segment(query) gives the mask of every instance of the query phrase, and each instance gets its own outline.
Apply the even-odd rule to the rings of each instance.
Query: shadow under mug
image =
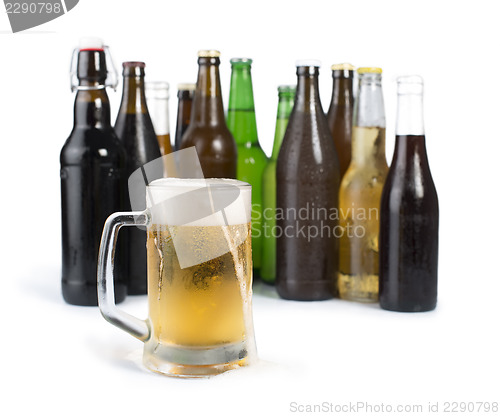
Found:
[[[144,342],[143,362],[150,370],[171,376],[188,377],[207,377],[250,364],[256,357],[251,305],[252,289],[251,224],[251,186],[244,182],[226,179],[187,179],[165,178],[154,181],[146,187],[146,211],[111,214],[105,223],[98,260],[98,297],[100,310],[105,319]],[[145,320],[138,319],[115,306],[113,284],[114,255],[118,232],[122,226],[142,226],[147,231],[148,283],[149,317]]]

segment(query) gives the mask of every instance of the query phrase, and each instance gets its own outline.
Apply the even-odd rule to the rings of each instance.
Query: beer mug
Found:
[[[150,370],[168,375],[183,377],[205,377],[250,364],[256,357],[251,305],[252,287],[251,224],[251,186],[243,182],[227,179],[193,179],[163,178],[151,182],[146,188],[146,210],[142,212],[115,213],[108,218],[103,229],[98,266],[98,297],[100,310],[105,319],[144,342],[143,363]],[[114,257],[118,231],[123,226],[144,226],[147,233],[147,265],[149,317],[143,321],[117,308],[114,300],[113,279]]]

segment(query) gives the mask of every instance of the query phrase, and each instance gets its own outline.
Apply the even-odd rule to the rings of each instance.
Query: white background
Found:
[[[187,414],[286,415],[296,408],[293,404],[368,402],[373,405],[421,404],[438,403],[442,415],[446,401],[500,401],[500,348],[499,333],[500,301],[498,194],[500,93],[498,80],[500,25],[494,1],[265,1],[170,1],[82,0],[69,14],[26,32],[11,34],[6,14],[0,14],[0,115],[2,216],[1,285],[1,414],[87,415],[126,414],[182,415]],[[126,60],[145,60],[147,79],[167,80],[171,86],[171,134],[175,133],[176,83],[196,81],[198,49],[219,49],[222,53],[221,75],[225,104],[229,93],[230,57],[253,57],[253,78],[258,127],[263,149],[271,153],[279,84],[295,83],[295,59],[316,58],[323,62],[320,78],[322,101],[326,111],[331,93],[330,64],[348,61],[357,66],[382,66],[387,119],[387,154],[390,162],[394,143],[395,75],[417,73],[425,78],[425,110],[428,153],[440,201],[439,303],[434,313],[400,314],[380,310],[377,305],[368,306],[336,300],[308,303],[279,300],[272,289],[258,285],[254,288],[254,317],[260,365],[205,380],[177,380],[150,373],[140,366],[141,343],[102,320],[97,309],[65,305],[60,294],[60,237],[59,152],[71,129],[74,94],[70,94],[68,71],[72,49],[83,35],[101,36],[111,47],[117,65]],[[128,298],[122,307],[145,318],[146,297]],[[113,115],[118,110],[121,84],[117,93],[110,92]]]

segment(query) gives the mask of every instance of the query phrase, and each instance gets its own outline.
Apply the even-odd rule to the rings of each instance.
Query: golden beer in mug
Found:
[[[99,270],[99,296],[101,311],[106,319],[145,342],[143,361],[148,369],[169,375],[200,377],[209,376],[246,365],[256,356],[251,309],[252,277],[250,210],[251,206],[251,186],[235,180],[218,179],[196,180],[170,178],[153,181],[147,188],[147,209],[142,213],[115,214],[109,218],[104,230],[101,250],[102,266]],[[147,233],[149,319],[141,321],[119,310],[110,302],[112,279],[105,279],[106,242],[116,239],[113,224],[118,218],[118,225],[146,225]]]

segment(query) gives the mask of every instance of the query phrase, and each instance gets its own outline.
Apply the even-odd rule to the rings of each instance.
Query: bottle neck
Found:
[[[219,67],[220,62],[219,58],[198,58],[199,67],[196,90],[194,96],[191,122],[194,124],[208,126],[215,126],[223,123],[225,124],[223,103],[222,99],[220,82]]]
[[[75,100],[74,111],[74,125],[80,127],[91,127],[101,129],[111,127],[110,116],[111,116],[109,100],[107,93],[103,85],[98,82],[93,82],[80,80],[80,86],[90,88],[78,90]]]
[[[330,106],[339,106],[352,107],[354,102],[353,95],[353,78],[351,77],[348,78],[342,77],[333,76],[333,85],[331,102]]]
[[[319,84],[318,86],[319,70],[317,67],[298,67],[297,72],[298,80],[297,85],[297,89],[294,107],[294,111],[299,111],[307,113],[323,113],[319,95]]]
[[[258,144],[257,127],[256,122],[251,72],[251,64],[239,62],[232,65],[231,79],[227,123],[229,129],[233,135],[237,145],[251,147]]]
[[[170,133],[169,118],[169,107],[168,98],[148,98],[148,111],[152,120],[155,132],[158,136],[162,136],[166,135]]]
[[[146,101],[145,90],[144,76],[123,76],[123,91],[121,105],[119,111],[120,113],[131,114],[148,113]]]
[[[290,115],[294,105],[294,98],[295,94],[290,92],[280,93],[279,96],[275,133],[271,160],[277,160],[282,141],[284,136]]]
[[[178,118],[178,123],[189,123],[191,116],[192,108],[194,93],[193,91],[183,91],[178,93],[178,110],[177,114]]]
[[[228,110],[234,110],[255,111],[254,102],[252,81],[250,69],[250,65],[245,65],[239,64],[232,67]]]
[[[403,135],[424,135],[423,106],[423,94],[419,93],[403,92],[398,92],[397,114],[396,119],[396,135],[402,136]]]
[[[386,126],[384,104],[381,82],[381,74],[367,73],[360,75],[359,87],[357,99],[354,107],[353,126],[366,127],[374,127],[385,128]]]
[[[393,160],[392,165],[397,168],[402,169],[418,169],[422,167],[428,166],[428,162],[426,149],[425,136],[423,135],[396,135],[396,139]]]

